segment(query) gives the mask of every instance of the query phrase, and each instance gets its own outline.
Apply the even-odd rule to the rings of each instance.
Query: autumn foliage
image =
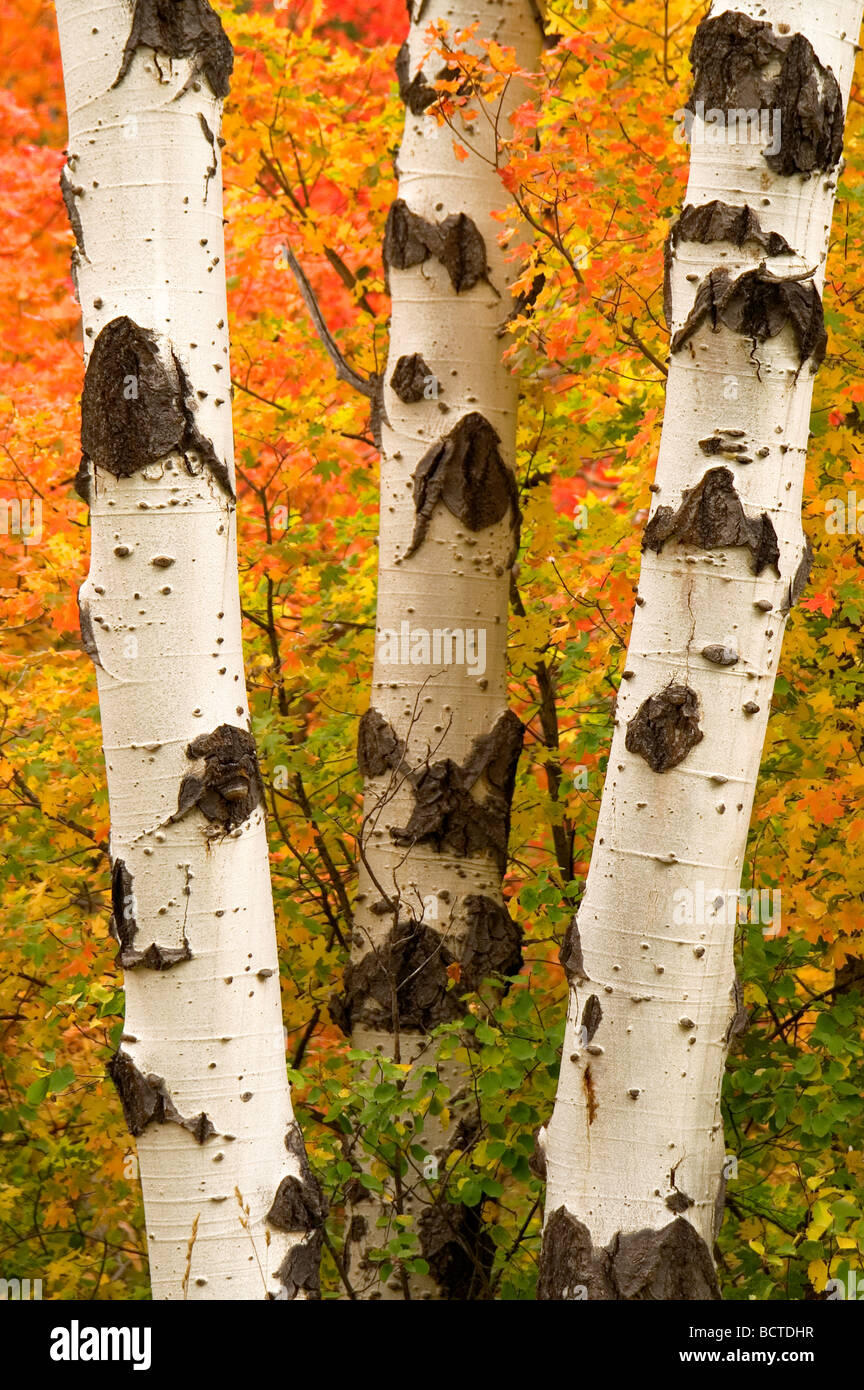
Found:
[[[286,250],[301,261],[344,356],[362,376],[382,369],[389,309],[380,252],[403,116],[393,66],[406,25],[403,1],[316,0],[276,5],[225,0],[218,6],[237,53],[224,150],[242,590],[252,707],[268,798],[288,1056],[307,1145],[332,1207],[324,1264],[325,1297],[344,1296],[338,1266],[346,1197],[363,1152],[384,1170],[421,1153],[423,1121],[449,1100],[433,1064],[409,1100],[391,1063],[366,1073],[327,1012],[349,953],[360,787],[353,749],[373,659],[378,467],[365,399],[338,381],[299,295]],[[687,153],[675,115],[687,98],[692,8],[676,0],[664,9],[552,6],[561,14],[531,101],[501,134],[513,211],[500,230],[522,267],[516,290],[540,287],[532,311],[518,317],[508,356],[522,383],[519,477],[525,523],[511,616],[511,704],[529,725],[513,811],[507,893],[526,934],[526,967],[504,1000],[476,995],[465,1027],[440,1029],[440,1056],[460,1050],[474,1071],[485,1126],[443,1178],[449,1200],[479,1207],[495,1248],[494,1291],[502,1299],[534,1297],[543,1185],[529,1165],[536,1129],[551,1111],[567,993],[557,952],[587,871],[661,423],[667,338],[662,309],[663,242],[684,190]],[[87,571],[87,510],[70,487],[79,460],[80,322],[68,268],[72,240],[58,186],[66,129],[54,15],[40,0],[1,0],[10,71],[0,102],[0,164],[6,213],[0,272],[0,558],[4,637],[0,667],[0,877],[4,902],[0,1014],[0,1274],[43,1279],[50,1298],[147,1298],[146,1253],[134,1151],[104,1066],[121,1033],[122,997],[109,926],[108,816],[95,679],[79,637],[75,591]],[[732,1046],[726,1084],[727,1212],[718,1247],[725,1298],[802,1299],[864,1264],[864,914],[864,662],[862,656],[864,493],[861,278],[864,261],[864,124],[854,88],[825,295],[830,349],[816,386],[804,521],[816,554],[809,590],[791,618],[765,750],[743,886],[782,891],[780,932],[739,927],[738,963],[752,1026]],[[510,73],[510,56],[493,46],[473,74],[491,103]],[[385,1266],[420,1258],[408,1226],[379,1253]],[[858,489],[861,521],[840,533],[825,524],[835,498],[855,517]],[[459,34],[428,34],[455,65],[468,63]],[[461,84],[441,86],[442,139]],[[536,229],[530,251],[519,228],[519,213]]]

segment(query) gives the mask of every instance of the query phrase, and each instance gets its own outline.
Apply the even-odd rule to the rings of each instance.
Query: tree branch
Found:
[[[377,390],[377,378],[361,376],[350,367],[340,351],[328,328],[311,286],[303,270],[290,247],[286,244],[283,248],[285,258],[296,280],[302,297],[324,347],[332,361],[338,377],[370,400],[374,400]]]

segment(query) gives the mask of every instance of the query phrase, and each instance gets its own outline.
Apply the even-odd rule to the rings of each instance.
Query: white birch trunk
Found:
[[[523,728],[507,707],[505,662],[510,578],[518,538],[518,503],[514,477],[517,383],[502,362],[504,324],[514,305],[509,286],[517,271],[499,246],[500,213],[510,201],[497,172],[499,142],[509,136],[508,115],[527,93],[515,80],[498,107],[473,100],[478,119],[450,130],[427,111],[445,64],[424,42],[428,25],[446,19],[451,35],[476,22],[480,39],[513,48],[521,67],[534,69],[542,38],[531,0],[434,0],[416,5],[398,69],[407,118],[398,159],[399,195],[388,220],[385,249],[392,301],[389,357],[383,379],[382,454],[376,649],[370,708],[360,727],[359,762],[367,781],[353,955],[339,1020],[355,1044],[407,1062],[428,1051],[428,1029],[461,1014],[459,995],[496,970],[508,975],[519,968],[519,937],[501,898],[510,799]],[[385,1290],[361,1261],[364,1248],[387,1241],[375,1218],[420,1211],[421,1246],[432,1267],[432,1280],[413,1280],[415,1296],[467,1297],[462,1254],[471,1240],[428,1207],[429,1191],[419,1179],[408,1181],[403,1202],[360,1202],[359,1245],[351,1274],[362,1297],[403,1297],[406,1285],[397,1278]],[[447,1132],[425,1137],[440,1159],[471,1097],[461,1096]],[[447,964],[461,964],[461,988],[446,994]],[[469,151],[463,162],[454,155],[454,137]]]
[[[203,0],[158,5],[152,0],[56,0],[70,128],[63,189],[79,248],[74,252],[88,366],[82,403],[83,467],[78,481],[91,506],[91,567],[79,596],[84,643],[96,664],[110,799],[114,919],[126,989],[125,1033],[111,1068],[138,1151],[154,1299],[232,1299],[315,1296],[318,1237],[305,1240],[321,1211],[292,1112],[287,1076],[265,821],[244,681],[238,589],[219,131],[232,54],[215,14]]]
[[[730,1024],[737,1012],[733,950],[737,900],[754,792],[788,608],[807,577],[800,513],[813,376],[820,353],[821,295],[843,126],[862,11],[860,0],[757,0],[739,4],[715,3],[698,33],[695,100],[704,100],[704,118],[693,122],[687,207],[670,238],[672,348],[663,432],[632,631],[591,865],[577,925],[563,952],[572,986],[557,1101],[544,1141],[548,1182],[540,1298],[716,1298],[711,1253],[724,1157],[720,1094]],[[775,122],[733,133],[729,113],[742,108],[781,109],[779,150]],[[720,268],[739,284],[737,290],[715,276],[712,311],[705,277]],[[694,490],[684,518],[677,511],[688,488]],[[756,322],[769,309],[772,337]]]

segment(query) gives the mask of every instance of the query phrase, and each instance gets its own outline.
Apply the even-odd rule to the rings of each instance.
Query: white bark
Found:
[[[619,1234],[662,1229],[680,1212],[711,1250],[724,1152],[719,1097],[733,1002],[734,913],[711,905],[720,894],[734,903],[740,881],[750,813],[783,635],[790,587],[805,550],[800,514],[813,377],[789,324],[770,341],[758,342],[708,320],[672,350],[652,518],[660,505],[672,508],[714,467],[728,467],[747,516],[769,515],[779,546],[779,577],[770,563],[755,575],[752,553],[741,545],[710,548],[671,539],[643,556],[636,608],[590,871],[577,923],[583,959],[571,948],[571,997],[557,1100],[545,1143],[548,1183],[541,1297],[584,1297],[575,1286],[587,1283],[589,1297],[611,1297],[590,1258],[572,1258],[558,1217],[557,1245],[549,1224],[562,1207],[587,1228],[596,1254]],[[671,277],[673,338],[689,317],[699,283],[718,266],[734,277],[765,262],[774,275],[786,278],[816,270],[812,282],[821,293],[838,171],[787,174],[771,170],[756,138],[710,144],[699,119],[694,123],[687,205],[700,206],[716,201],[755,212],[764,233],[779,232],[794,254],[773,255],[753,240],[676,241]],[[848,98],[862,8],[859,0],[769,0],[713,5],[710,20],[732,10],[772,25],[776,34],[803,34]],[[702,738],[674,767],[659,773],[624,743],[638,709],[672,683],[696,692]],[[664,1297],[700,1297],[691,1266],[678,1286],[669,1274]],[[699,445],[721,431],[731,431],[713,457]],[[687,1263],[686,1234],[677,1256]]]
[[[400,265],[391,240],[399,235],[392,212],[385,249],[392,299],[390,350],[384,377],[376,652],[370,705],[405,745],[404,760],[367,777],[363,849],[355,922],[354,968],[420,924],[433,933],[401,971],[386,954],[380,958],[395,988],[395,1011],[373,1020],[359,992],[345,1020],[355,1045],[410,1061],[428,1048],[427,1030],[445,1016],[434,1007],[412,1012],[408,1000],[424,970],[444,972],[442,949],[459,960],[464,954],[472,895],[505,920],[501,887],[504,859],[479,842],[467,850],[454,835],[437,842],[390,832],[408,827],[417,803],[408,773],[449,760],[463,768],[475,744],[497,726],[509,736],[512,767],[522,738],[516,720],[507,714],[505,658],[510,575],[515,552],[515,505],[504,505],[494,519],[468,525],[438,500],[423,539],[411,550],[417,522],[413,478],[424,455],[468,417],[482,416],[497,436],[502,470],[478,490],[488,500],[508,486],[514,491],[517,383],[502,362],[502,328],[514,305],[509,286],[518,270],[499,247],[500,213],[510,201],[498,175],[499,141],[508,139],[508,115],[527,94],[515,80],[498,106],[472,101],[478,119],[450,131],[423,107],[422,84],[433,84],[446,64],[424,41],[428,25],[446,19],[452,34],[477,22],[481,40],[513,48],[521,67],[535,67],[542,39],[531,0],[430,0],[412,25],[399,68],[407,118],[398,159],[400,207],[428,225],[412,235],[433,236],[446,220],[464,214],[485,247],[488,275],[465,284],[434,251],[419,263]],[[414,391],[398,393],[391,384],[398,363],[418,358]],[[496,790],[482,772],[469,792],[480,803]],[[368,1245],[386,1241],[386,1232],[370,1229]],[[470,152],[463,162],[454,155],[454,138]],[[452,660],[447,661],[447,631],[456,634]],[[426,1139],[443,1153],[446,1135]],[[409,1194],[404,1210],[418,1210]]]
[[[152,382],[187,391],[199,444],[208,439],[225,470],[210,467],[197,449],[166,436],[165,454],[127,477],[90,463],[91,567],[79,597],[84,641],[96,662],[110,800],[115,916],[125,965],[126,1012],[118,1079],[137,1140],[154,1299],[246,1299],[293,1296],[296,1281],[277,1275],[286,1258],[297,1276],[310,1250],[295,1250],[305,1231],[278,1229],[267,1217],[283,1178],[303,1179],[302,1147],[292,1113],[287,1077],[264,810],[260,802],[244,820],[216,823],[195,804],[178,816],[180,783],[209,764],[186,753],[191,741],[224,726],[251,729],[244,679],[236,555],[230,384],[221,185],[219,63],[224,57],[207,4],[185,0],[176,6],[178,25],[197,17],[212,26],[207,51],[183,57],[139,45],[119,80],[134,12],[124,0],[56,0],[70,125],[65,191],[78,235],[77,274],[87,360],[105,326],[123,317],[155,336],[150,368],[127,333],[125,357],[114,361],[106,350],[101,388],[89,372],[92,429],[105,425],[120,392],[129,403],[127,447],[133,450],[151,425],[134,410],[171,416],[171,401],[153,402]],[[254,767],[224,769],[230,807],[255,780]]]

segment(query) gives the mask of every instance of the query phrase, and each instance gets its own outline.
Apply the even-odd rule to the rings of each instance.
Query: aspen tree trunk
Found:
[[[82,402],[82,462],[77,483],[92,512],[91,567],[79,596],[82,638],[97,670],[111,813],[113,928],[126,978],[125,1032],[110,1068],[130,1131],[137,1139],[154,1299],[239,1299],[315,1297],[322,1207],[292,1111],[287,1078],[263,797],[244,684],[236,552],[235,508],[219,131],[234,54],[207,0],[57,0],[69,126],[69,151],[61,185],[78,246],[72,257],[83,318],[87,367]]]
[[[382,456],[376,651],[370,708],[361,721],[357,756],[366,784],[353,956],[336,1017],[355,1045],[403,1062],[432,1057],[428,1030],[464,1014],[460,996],[492,973],[515,974],[521,962],[519,932],[502,901],[510,802],[524,729],[507,706],[505,660],[510,575],[518,544],[519,508],[514,472],[517,384],[502,362],[504,324],[514,305],[508,286],[514,273],[497,242],[502,224],[495,217],[510,201],[497,173],[498,142],[509,134],[508,115],[526,94],[514,81],[498,106],[472,101],[478,119],[451,133],[428,110],[446,65],[423,41],[428,25],[444,19],[453,34],[476,22],[480,39],[513,48],[520,66],[534,68],[542,37],[531,0],[426,0],[414,6],[408,39],[399,56],[398,74],[407,116],[398,160],[399,190],[387,221],[384,254],[392,299],[390,346],[381,405]],[[352,1281],[360,1297],[480,1298],[483,1282],[478,1259],[479,1212],[431,1199],[419,1173],[410,1173],[400,1192],[357,1202],[352,1223]],[[399,1213],[414,1215],[431,1277],[380,1283],[364,1252],[388,1241]],[[423,1135],[440,1167],[477,1115],[464,1074],[453,1071],[454,1100],[448,1127]],[[463,161],[454,154],[454,134],[469,152]]]
[[[739,885],[754,791],[786,618],[806,581],[810,561],[800,515],[813,374],[826,350],[821,295],[844,123],[862,7],[859,0],[767,0],[755,4],[715,3],[694,38],[690,177],[685,208],[672,229],[668,250],[672,340],[664,425],[628,656],[585,897],[562,954],[572,988],[557,1101],[544,1139],[548,1184],[539,1298],[692,1299],[719,1297],[710,1248],[722,1207],[723,1138],[719,1097],[728,1039],[744,1022],[732,959]]]

